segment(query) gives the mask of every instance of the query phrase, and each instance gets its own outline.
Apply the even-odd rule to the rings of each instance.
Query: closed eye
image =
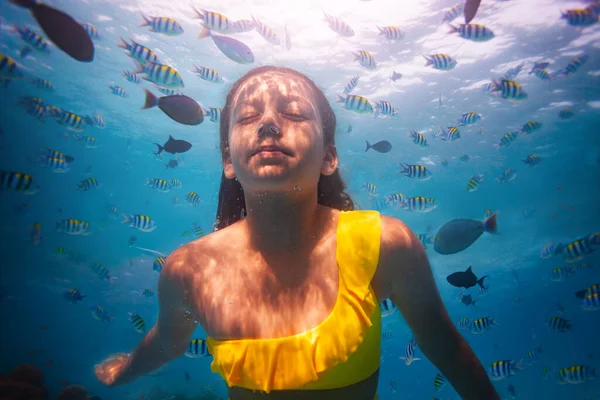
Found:
[[[307,119],[303,115],[295,113],[283,113],[283,116],[287,119],[297,122],[303,121]]]
[[[237,123],[245,125],[250,123],[257,118],[258,118],[258,115],[256,114],[252,114],[250,115],[244,115],[239,118],[238,119]]]

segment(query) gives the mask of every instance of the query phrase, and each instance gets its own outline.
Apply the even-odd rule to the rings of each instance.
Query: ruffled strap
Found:
[[[368,211],[340,212],[337,234],[337,246],[336,255],[339,272],[338,295],[331,314],[319,325],[311,330],[287,337],[266,339],[215,340],[207,337],[208,349],[214,358],[211,367],[212,371],[220,374],[229,385],[268,392],[272,390],[334,388],[350,385],[367,378],[379,368],[380,334],[381,326],[377,299],[370,289],[370,283],[377,266],[379,256],[380,224],[379,213]]]

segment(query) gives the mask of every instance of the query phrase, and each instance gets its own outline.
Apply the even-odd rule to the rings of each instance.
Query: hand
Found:
[[[108,386],[114,386],[115,382],[124,371],[127,365],[130,355],[125,353],[118,353],[118,354],[111,356],[107,359],[94,367],[95,374],[99,381]]]

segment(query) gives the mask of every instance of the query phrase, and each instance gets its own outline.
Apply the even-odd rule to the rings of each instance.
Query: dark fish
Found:
[[[469,288],[475,286],[477,283],[480,287],[485,288],[483,282],[487,275],[479,279],[477,279],[476,275],[472,271],[471,265],[465,272],[456,272],[451,274],[446,278],[449,283],[454,286],[457,287]]]
[[[66,162],[68,163],[72,163],[74,161],[74,157],[68,155],[64,155],[65,159]]]
[[[29,9],[48,38],[59,48],[77,61],[86,62],[91,62],[94,57],[94,46],[90,37],[82,26],[70,16],[61,11],[42,3],[39,3],[35,0],[8,0],[14,4]]]
[[[390,79],[391,80],[395,82],[397,80],[403,77],[403,74],[399,73],[398,73],[395,71],[393,71],[393,73]]]
[[[466,0],[466,2],[464,8],[464,12],[465,24],[469,24],[472,21],[476,14],[481,2],[481,0]]]
[[[366,148],[365,152],[372,148],[376,151],[380,153],[385,153],[389,152],[392,148],[392,146],[390,142],[386,140],[384,140],[376,143],[372,145],[367,141],[366,142]]]
[[[574,116],[574,112],[571,109],[567,108],[568,109],[564,109],[559,112],[559,118],[564,119],[568,119],[573,117]]]
[[[158,98],[148,90],[144,89],[146,96],[145,104],[141,109],[146,109],[158,106],[169,117],[179,123],[187,125],[198,125],[203,122],[204,116],[201,107],[192,99],[184,95],[179,95],[165,96]]]
[[[471,305],[475,306],[476,301],[474,301],[473,302],[472,297],[469,293],[469,295],[464,295],[461,297],[461,301],[465,306]]]
[[[179,164],[177,159],[171,159],[168,164],[164,164],[166,165],[166,168],[176,168]]]
[[[190,380],[190,376],[188,372],[185,372],[185,380],[188,381]]]
[[[531,69],[529,73],[530,74],[534,73],[537,69],[542,70],[546,68],[550,65],[550,62],[541,62],[539,63],[535,62]]]
[[[174,139],[170,134],[169,138],[166,143],[162,146],[157,143],[152,143],[158,146],[158,150],[155,154],[157,155],[162,153],[163,150],[168,153],[174,154],[187,152],[192,146],[192,144],[186,141],[182,140],[178,140]]]
[[[497,232],[497,227],[496,220],[497,212],[482,222],[477,220],[463,219],[455,219],[442,226],[435,237],[434,246],[435,251],[444,255],[457,253],[467,248],[471,245],[485,232],[493,234]]]

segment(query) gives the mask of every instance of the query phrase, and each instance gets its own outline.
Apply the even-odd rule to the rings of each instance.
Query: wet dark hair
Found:
[[[229,91],[220,118],[220,149],[223,159],[229,145],[228,138],[230,127],[230,118],[234,99],[241,86],[249,79],[255,76],[270,72],[278,72],[290,75],[305,80],[313,90],[316,103],[321,115],[325,144],[335,144],[336,116],[323,92],[312,80],[300,72],[285,67],[263,66],[252,70],[237,81]],[[230,225],[241,219],[242,212],[245,208],[245,196],[240,182],[236,179],[228,179],[222,172],[216,217],[215,230],[221,229]],[[318,184],[318,204],[344,211],[354,210],[354,203],[350,196],[344,191],[346,187],[338,168],[331,176],[321,175]]]

